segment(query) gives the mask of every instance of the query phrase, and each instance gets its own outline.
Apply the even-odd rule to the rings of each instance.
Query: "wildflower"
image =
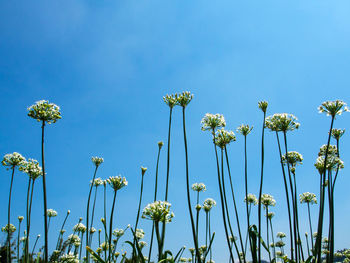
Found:
[[[86,226],[84,224],[80,223],[76,224],[73,228],[73,231],[80,233],[85,233],[86,229]]]
[[[89,231],[91,233],[95,233],[97,230],[93,227],[91,227]]]
[[[147,243],[144,241],[139,241],[138,244],[140,248],[141,249],[147,246]]]
[[[285,246],[285,243],[281,240],[280,240],[275,243],[275,247],[276,247],[280,248]]]
[[[188,91],[184,92],[180,93],[182,94],[177,95],[177,94],[175,95],[177,102],[177,104],[183,107],[186,107],[190,102],[193,98],[193,94],[192,94]]]
[[[140,228],[136,229],[135,234],[136,238],[139,239],[143,239],[145,234],[143,230],[144,229],[138,229]]]
[[[333,145],[328,145],[328,151],[327,155],[330,156],[336,156],[338,155],[338,151],[337,146]],[[327,145],[325,144],[321,146],[319,151],[318,156],[325,156],[327,149]]]
[[[146,167],[142,167],[141,165],[141,171],[143,176],[146,172],[147,170],[147,168]]]
[[[349,111],[348,107],[346,106],[347,104],[341,100],[336,100],[334,101],[328,101],[324,102],[318,107],[319,113],[323,113],[323,112],[327,114],[327,116],[330,116],[335,117],[336,115],[340,115],[344,112]]]
[[[51,209],[47,209],[47,213],[48,217],[56,217],[57,216],[57,212],[55,210]]]
[[[195,208],[197,211],[200,211],[202,207],[201,206],[200,204],[197,204]]]
[[[303,158],[303,156],[299,153],[295,151],[289,151],[287,154],[287,156],[285,155],[282,156],[282,161],[285,165],[287,162],[293,167],[294,167],[299,164],[302,164]]]
[[[258,204],[258,200],[256,196],[253,194],[249,194],[244,198],[244,202],[248,202],[248,204],[252,204],[254,205]]]
[[[195,252],[195,248],[189,248],[189,250],[192,256],[193,256]]]
[[[260,101],[259,103],[258,101],[258,107],[265,113],[267,109],[268,105],[268,102],[264,101]]]
[[[92,184],[92,185],[97,187],[103,184],[103,180],[101,178],[97,178],[92,181],[89,182]]]
[[[22,164],[25,160],[25,158],[20,154],[16,152],[15,152],[11,154],[6,154],[3,158],[2,162],[1,162],[3,166],[7,166],[13,168]]]
[[[329,156],[327,157],[326,170],[330,171],[332,170],[334,171],[338,169],[343,169],[344,167],[344,162],[339,158],[335,156]],[[314,165],[321,175],[322,173],[323,175],[325,163],[325,156],[320,156],[316,159],[316,163]]]
[[[276,214],[272,212],[269,212],[267,216],[267,218],[271,220],[274,216]]]
[[[247,136],[250,133],[253,128],[254,127],[249,127],[249,125],[245,125],[243,124],[237,128],[237,132],[241,133],[243,136]]]
[[[39,121],[44,121],[48,123],[49,124],[54,123],[59,119],[61,119],[60,107],[53,103],[48,103],[50,102],[46,100],[42,100],[37,102],[33,105],[28,108],[28,116]]]
[[[110,176],[108,180],[107,178],[107,181],[115,191],[116,191],[128,185],[128,182],[127,182],[125,177],[117,176],[111,176],[111,178]]]
[[[164,223],[170,222],[174,216],[174,213],[170,211],[171,204],[165,201],[156,201],[154,202],[149,204],[143,209],[142,218],[148,219],[157,222],[166,222]]]
[[[192,189],[193,191],[202,192],[206,191],[206,187],[204,183],[195,183],[192,185]]]
[[[331,134],[331,135],[334,139],[339,140],[345,132],[345,129],[334,129],[336,128],[332,129]]]
[[[37,179],[40,176],[42,176],[42,169],[39,165],[38,161],[34,159],[28,159],[28,161],[24,161],[22,162],[20,168],[19,166],[19,170],[24,172],[28,174],[33,180]]]
[[[177,94],[173,95],[174,94],[168,95],[167,93],[167,95],[163,97],[164,102],[171,108],[173,108],[177,103],[177,97],[176,99]]]
[[[215,139],[214,137],[215,144],[221,148],[226,148],[224,147],[228,144],[232,141],[236,141],[236,139],[235,135],[233,131],[228,131],[223,128],[218,130],[217,130],[215,134]]]
[[[161,141],[159,141],[158,144],[159,148],[163,148],[161,147],[165,144]]]
[[[282,238],[286,237],[286,234],[283,232],[278,232],[276,236],[277,236],[277,237],[282,239]]]
[[[112,235],[118,238],[124,235],[124,230],[122,229],[114,229],[112,234],[114,234]]]
[[[204,117],[203,117],[201,121],[202,127],[200,128],[204,131],[209,130],[215,130],[216,128],[225,127],[226,125],[226,123],[223,115],[221,114],[214,114],[206,113]]]
[[[104,159],[100,157],[92,157],[91,160],[92,158],[93,165],[94,163],[96,167],[97,167],[104,162]]]
[[[109,245],[108,241],[104,241],[106,242],[103,242],[100,246],[103,252],[104,251],[108,251],[110,246]],[[112,243],[111,245],[112,251],[114,247],[114,246]]]
[[[207,246],[203,245],[199,247],[199,252],[201,255],[205,253],[207,249]]]
[[[317,204],[317,199],[315,194],[309,192],[305,192],[305,193],[299,195],[300,197],[300,203],[304,203]]]
[[[78,235],[72,234],[70,235],[69,235],[67,240],[69,244],[72,244],[77,247],[78,246],[80,245],[81,241]]]
[[[20,222],[25,218],[22,216],[18,216],[19,223]]]
[[[278,113],[267,117],[265,123],[266,127],[273,131],[279,132],[280,131],[286,132],[287,131],[292,131],[299,128],[300,124],[300,123],[297,122],[297,118],[294,115],[285,113]]]
[[[3,232],[7,232],[14,233],[16,231],[16,227],[12,224],[8,225],[10,224],[6,224],[5,226],[1,228],[2,233]]]
[[[70,253],[62,255],[59,262],[64,263],[79,263],[79,261],[78,254],[75,254],[71,252]]]
[[[216,206],[216,201],[211,198],[208,198],[204,201],[203,208],[205,212],[209,212],[212,208],[214,206]]]
[[[261,202],[264,206],[265,208],[269,206],[275,206],[276,202],[273,197],[274,196],[272,196],[268,194],[263,194],[261,197]]]

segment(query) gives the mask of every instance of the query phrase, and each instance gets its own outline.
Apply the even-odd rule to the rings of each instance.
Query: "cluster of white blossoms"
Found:
[[[264,206],[265,208],[269,206],[275,206],[276,202],[273,197],[272,195],[266,194],[262,194],[261,198],[261,202]]]
[[[110,242],[106,241],[102,243],[101,242],[100,249],[103,251],[108,251],[110,247],[109,244],[109,243]],[[114,249],[114,245],[112,244],[111,243],[111,247],[112,251]]]
[[[344,101],[340,100],[336,100],[334,101],[327,101],[322,103],[318,108],[319,112],[322,113],[326,113],[328,117],[329,116],[335,117],[336,115],[340,115],[344,112],[350,111],[349,110],[346,103]]]
[[[226,126],[226,122],[223,115],[221,114],[216,114],[206,113],[204,117],[202,118],[201,123],[201,128],[203,131],[210,130],[214,130],[217,128],[225,127]]]
[[[202,192],[206,191],[206,187],[204,183],[196,183],[192,184],[192,189],[193,191]]]
[[[114,229],[112,233],[112,235],[118,238],[121,238],[119,237],[123,236],[125,231],[122,229]]]
[[[37,102],[33,105],[28,108],[28,116],[39,121],[44,121],[48,123],[49,124],[54,123],[59,119],[61,119],[60,107],[53,103],[48,103],[50,102],[46,100],[42,100]]]
[[[86,229],[86,227],[83,223],[79,223],[77,224],[73,227],[73,231],[76,232],[81,233],[85,233]]]
[[[342,137],[345,132],[345,129],[338,129],[334,128],[333,130],[332,128],[331,135],[334,139],[338,140]]]
[[[265,113],[267,109],[268,105],[268,102],[266,101],[262,101],[258,102],[258,107]]]
[[[145,231],[144,233],[143,229],[137,228],[135,232],[135,235],[138,240],[141,239],[143,239],[145,235]]]
[[[167,95],[163,97],[164,102],[171,108],[172,108],[177,105],[179,105],[183,107],[185,107],[190,103],[193,98],[193,94],[192,94],[188,91],[186,91],[179,94],[175,93],[176,94]]]
[[[299,128],[300,124],[296,121],[298,120],[294,115],[285,113],[277,113],[275,114],[267,117],[264,125],[272,131],[276,131],[277,132],[281,131],[285,132],[288,131],[292,131]]]
[[[225,148],[227,144],[228,144],[233,141],[236,141],[236,137],[233,131],[228,131],[223,128],[216,130],[214,141],[217,146],[221,148]]]
[[[140,248],[141,249],[142,249],[147,246],[147,242],[143,241],[139,241],[138,244]]]
[[[129,185],[125,177],[119,176],[110,176],[107,180],[107,181],[112,188],[116,191],[119,190],[125,186]]]
[[[20,222],[22,222],[24,218],[23,216],[18,216],[19,223]]]
[[[300,199],[300,203],[304,203],[317,204],[317,199],[315,194],[314,193],[306,192],[304,193],[303,193],[299,195]]]
[[[284,164],[288,163],[293,167],[294,167],[299,164],[302,164],[303,158],[303,156],[299,153],[295,151],[291,151],[287,152],[287,157],[286,154],[282,155],[282,161]]]
[[[70,234],[72,235],[69,235],[67,240],[69,244],[73,244],[76,247],[80,246],[81,242],[81,241],[78,235],[74,234]]]
[[[156,222],[164,222],[166,223],[171,222],[173,217],[174,217],[174,213],[170,211],[171,204],[169,202],[163,201],[155,201],[155,202],[148,204],[143,210],[142,214],[142,218],[152,220]]]
[[[314,165],[321,175],[322,174],[324,173],[324,168],[329,171],[334,171],[338,169],[343,169],[344,167],[344,163],[338,156],[338,151],[336,146],[334,145],[329,145],[328,150],[327,158],[327,162],[325,165],[325,157],[327,149],[327,145],[323,145],[320,149],[318,156]]]
[[[216,202],[215,200],[211,198],[208,198],[204,201],[203,208],[205,212],[209,212],[215,205],[216,207]]]
[[[104,184],[104,180],[103,180],[100,178],[96,178],[92,181],[89,182],[92,184],[92,185],[97,187],[103,184]]]
[[[7,166],[12,168],[13,167],[21,165],[26,159],[20,154],[16,152],[10,154],[6,154],[3,158],[2,162],[1,162],[3,166]]]
[[[244,124],[240,125],[237,129],[237,132],[241,133],[243,136],[247,136],[251,131],[254,128],[249,126],[250,125],[245,125]]]
[[[277,241],[274,245],[276,247],[280,248],[285,246],[285,243],[281,240]]]
[[[57,211],[56,211],[53,209],[47,209],[47,216],[50,217],[56,217],[57,215]]]
[[[253,194],[249,194],[244,198],[244,202],[248,202],[248,204],[252,204],[254,205],[258,204],[258,200],[256,196]]]
[[[104,159],[100,157],[92,157],[91,159],[94,165],[97,167],[104,162]]]
[[[19,170],[24,172],[26,173],[34,180],[41,176],[42,176],[43,173],[38,161],[34,159],[28,159],[28,161],[24,161],[22,162],[20,168],[19,166]]]
[[[79,263],[79,261],[78,254],[75,254],[71,252],[70,253],[62,255],[59,260],[59,262],[64,263]]]
[[[338,150],[336,145],[331,145],[331,143],[328,147],[328,154],[326,155],[331,156],[337,156],[338,154]],[[325,156],[327,149],[327,145],[325,144],[321,146],[319,151],[318,156]]]
[[[8,232],[13,233],[16,231],[16,227],[12,224],[8,225],[7,223],[5,226],[1,228],[2,233],[3,232],[7,232],[6,233]]]
[[[281,238],[282,239],[286,237],[286,234],[283,232],[279,232],[276,234],[277,238]]]

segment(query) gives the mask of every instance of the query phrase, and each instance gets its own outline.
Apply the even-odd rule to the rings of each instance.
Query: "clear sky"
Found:
[[[189,90],[195,95],[187,110],[187,121],[191,183],[204,182],[208,190],[202,195],[202,199],[209,197],[219,200],[214,154],[209,134],[200,131],[200,120],[206,112],[225,114],[228,129],[234,130],[242,123],[253,125],[254,129],[248,138],[249,192],[257,194],[260,169],[260,143],[262,115],[257,106],[259,100],[269,101],[268,115],[278,112],[294,113],[300,119],[300,129],[289,134],[290,150],[299,151],[304,157],[304,163],[297,171],[298,191],[318,193],[318,174],[313,165],[320,146],[326,142],[330,118],[317,112],[317,107],[325,100],[341,99],[349,103],[350,69],[350,1],[284,1],[278,0],[250,1],[166,1],[162,0],[140,1],[0,1],[0,101],[1,109],[0,155],[16,151],[27,157],[40,160],[41,125],[27,116],[26,108],[41,99],[47,99],[61,106],[62,120],[46,128],[46,158],[48,197],[48,207],[58,211],[58,217],[53,219],[50,229],[50,244],[56,243],[57,228],[62,224],[67,208],[71,210],[67,231],[84,215],[89,186],[94,169],[90,160],[92,156],[102,156],[105,160],[97,175],[103,178],[120,174],[126,177],[130,184],[118,194],[114,225],[119,228],[135,222],[140,184],[140,165],[149,167],[145,178],[145,192],[142,208],[153,199],[153,188],[158,141],[167,139],[168,108],[161,99],[165,94]],[[175,251],[183,245],[192,246],[185,196],[185,167],[180,108],[174,111],[169,198],[176,216],[167,229],[166,247]],[[263,192],[272,194],[276,199],[274,230],[287,232],[288,228],[282,180],[275,137],[268,131],[266,137],[266,179]],[[350,217],[348,162],[350,141],[347,132],[341,141],[341,154],[346,166],[337,180],[335,199],[336,227],[336,249],[349,247]],[[243,137],[237,134],[237,141],[228,147],[240,213],[244,217],[243,188],[244,184]],[[25,214],[27,176],[16,172],[14,181],[12,219]],[[214,243],[214,261],[225,262],[228,257],[219,205],[213,211],[213,228],[217,233]],[[41,181],[37,182],[34,199],[32,235],[43,234]],[[5,225],[10,172],[2,168],[0,177],[1,225]],[[166,164],[166,146],[161,155],[160,176],[162,196],[164,191]],[[336,119],[335,127],[349,129],[350,114],[345,114]],[[306,220],[306,207],[300,206],[302,231],[308,231]],[[145,240],[149,242],[150,221],[141,220],[141,226],[146,232]],[[98,218],[102,216],[102,191],[98,195],[99,204],[96,211]],[[317,208],[312,207],[315,229]],[[258,213],[254,210],[253,222]]]

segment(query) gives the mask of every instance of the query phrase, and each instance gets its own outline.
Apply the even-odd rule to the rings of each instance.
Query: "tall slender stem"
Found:
[[[313,239],[312,235],[313,235],[312,227],[311,218],[310,211],[310,207],[309,202],[307,202],[308,212],[309,225],[310,229],[311,246],[311,250],[313,250],[313,245],[314,247],[313,243]]]
[[[108,244],[109,250],[108,261],[112,260],[111,259],[112,245],[111,246],[112,239],[112,235],[113,219],[113,215],[114,211],[115,203],[116,198],[117,190],[114,190],[114,194],[112,207],[111,212],[110,220],[109,235],[109,240]]]
[[[244,164],[245,170],[245,194],[247,200],[248,198],[248,174],[247,157],[247,135],[245,135],[244,138],[244,152],[245,160]],[[250,224],[249,211],[248,206],[248,202],[246,202],[246,207],[247,225],[247,232],[249,232]],[[250,237],[249,235],[249,239],[250,249],[251,247],[251,242]]]
[[[276,262],[276,255],[275,246],[274,235],[272,222],[272,218],[269,218],[270,225],[271,231],[271,236],[273,245],[274,243],[273,249],[273,253],[274,259]]]
[[[136,234],[139,219],[141,207],[143,191],[143,184],[144,178],[144,174],[142,171],[141,187],[140,191],[140,195],[138,209],[136,220],[135,226],[134,230],[135,228],[135,232]],[[135,237],[135,235],[133,241],[134,247],[137,241]],[[136,252],[135,249],[134,252]]]
[[[29,213],[30,199],[30,195],[31,183],[32,179],[29,175],[29,179],[27,193],[26,211],[26,227],[27,231],[26,233],[28,233],[29,230],[29,224],[30,226],[29,217]],[[25,239],[24,248],[24,256],[26,261],[28,262],[29,260],[29,248],[28,250],[29,244],[29,238]],[[28,238],[28,235],[28,234],[27,235]]]
[[[18,232],[17,241],[17,262],[20,262],[19,258],[19,254],[20,242],[19,243],[20,238],[20,234],[21,220],[19,220]]]
[[[267,234],[266,232],[267,238],[267,245],[269,249],[268,252],[268,254],[270,262],[271,262],[271,255],[270,250],[269,235],[269,231],[268,216],[268,205],[265,206],[266,210],[266,226]]]
[[[93,226],[94,216],[95,208],[97,193],[97,186],[95,186],[95,190],[93,206],[91,215],[91,219],[90,228],[87,224],[86,228],[87,227],[86,239],[87,237],[89,240],[89,246],[91,246],[92,240],[92,233],[90,233],[90,230]]]
[[[11,255],[11,245],[10,238],[11,240],[10,227],[10,217],[11,203],[12,189],[14,176],[15,166],[12,166],[12,171],[10,187],[9,195],[8,210],[8,214],[7,237],[7,258],[9,263],[11,263],[12,260]]]
[[[67,219],[70,213],[68,211],[64,220],[60,230],[58,239],[56,247],[56,250],[59,250],[60,242],[62,238],[63,234],[62,232]]]

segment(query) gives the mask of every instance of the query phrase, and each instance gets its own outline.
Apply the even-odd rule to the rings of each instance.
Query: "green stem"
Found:
[[[30,195],[31,183],[32,179],[29,175],[29,179],[27,193],[26,211],[26,229],[28,234],[30,222],[29,221],[29,213]],[[29,248],[28,250],[29,244],[29,240],[28,235],[27,233],[27,238],[25,239],[24,248],[24,257],[27,263],[28,261],[29,263]]]
[[[21,221],[19,221],[18,231],[17,242],[17,262],[19,262],[19,252],[20,246],[19,242],[20,238],[20,231]]]
[[[113,216],[115,204],[116,196],[117,192],[118,191],[114,190],[114,194],[112,207],[111,212],[110,220],[109,235],[109,243],[108,241],[109,250],[108,261],[110,261],[112,249],[111,243],[112,241],[112,234],[113,220]]]
[[[60,230],[58,239],[57,241],[56,250],[59,250],[61,240],[63,236],[63,233],[62,232],[67,219],[69,215],[68,211],[64,220]]]
[[[308,201],[307,205],[308,209],[308,215],[309,223],[310,231],[311,235],[310,233],[311,241],[311,249],[313,250],[314,245],[313,244],[313,239],[312,235],[313,237],[312,225],[310,211],[310,206]]]
[[[95,190],[93,206],[92,210],[91,219],[90,228],[87,224],[86,228],[87,227],[86,239],[89,239],[89,246],[91,246],[92,240],[92,233],[90,233],[90,229],[93,227],[93,223],[94,219],[95,208],[97,193],[97,186],[95,186]]]
[[[269,220],[270,224],[271,231],[272,243],[275,245],[274,236],[272,221],[271,217]],[[273,255],[276,262],[276,259],[277,261],[276,256],[275,246],[273,246]]]
[[[11,263],[12,260],[11,255],[11,243],[10,238],[11,240],[10,227],[10,217],[11,203],[12,189],[14,176],[15,166],[12,166],[12,171],[10,187],[9,195],[8,210],[8,214],[7,237],[7,258],[9,263]]]
[[[136,220],[135,226],[134,230],[135,228],[135,232],[136,234],[139,219],[141,207],[142,200],[143,188],[144,174],[142,173],[141,185],[140,194],[138,209]],[[134,235],[134,241],[133,239],[134,247],[137,241]],[[134,252],[136,252],[135,249]]]
[[[270,247],[269,238],[269,231],[268,216],[268,205],[266,205],[266,226],[267,230],[266,228],[267,232],[267,245],[269,249],[268,252],[268,254],[270,262],[272,262],[271,259]]]

